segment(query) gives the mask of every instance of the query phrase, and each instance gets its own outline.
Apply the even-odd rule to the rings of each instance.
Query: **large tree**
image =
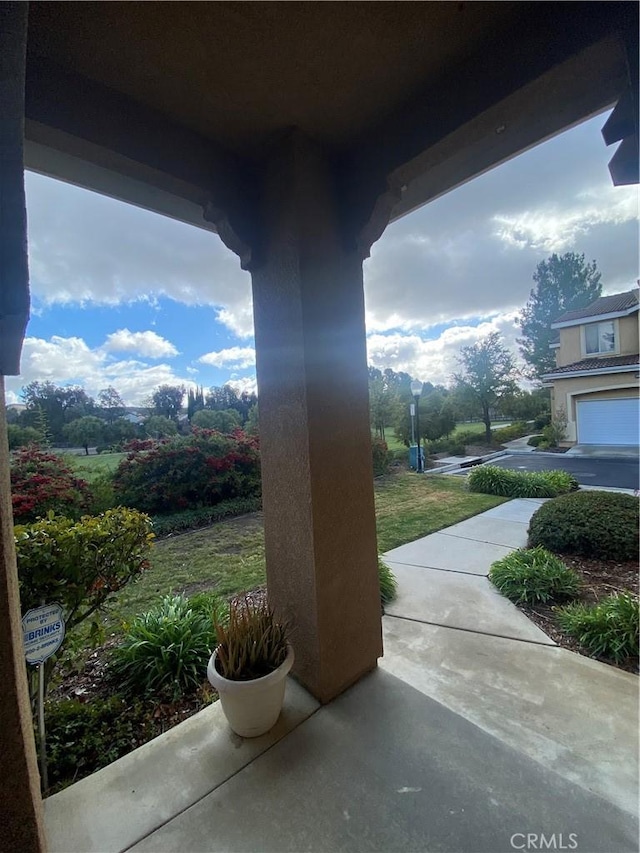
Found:
[[[63,433],[72,446],[80,446],[84,448],[86,455],[89,455],[89,445],[99,444],[102,438],[104,429],[104,423],[101,419],[94,416],[86,416],[77,419],[64,426]]]
[[[555,254],[538,264],[532,280],[537,284],[531,291],[529,299],[519,318],[522,337],[518,339],[521,353],[528,366],[529,378],[538,379],[555,368],[555,355],[550,345],[558,333],[550,327],[563,313],[586,307],[601,295],[600,273],[597,269],[596,262],[586,263],[584,254],[570,252],[560,256]]]
[[[126,411],[124,402],[119,392],[112,386],[108,386],[100,391],[97,398],[100,415],[109,423],[111,423],[119,418],[122,418]]]
[[[171,420],[177,423],[181,409],[186,390],[183,385],[171,385],[165,384],[158,387],[152,395],[153,410],[154,414]]]
[[[63,427],[77,418],[94,415],[96,410],[95,402],[80,386],[58,386],[49,381],[42,382],[34,381],[25,386],[21,392],[27,408],[21,415],[21,425],[38,428],[38,420],[45,419],[53,441],[58,443],[64,439]]]
[[[494,332],[474,344],[462,348],[458,360],[462,370],[453,375],[457,392],[464,400],[465,396],[476,405],[485,425],[485,436],[487,445],[491,444],[491,411],[504,397],[513,395],[516,390],[516,371],[513,356],[501,342],[499,332]]]

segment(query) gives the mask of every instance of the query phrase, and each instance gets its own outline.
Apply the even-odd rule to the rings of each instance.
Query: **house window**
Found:
[[[585,350],[587,354],[599,354],[615,352],[616,346],[614,324],[612,320],[607,322],[596,323],[585,326]]]

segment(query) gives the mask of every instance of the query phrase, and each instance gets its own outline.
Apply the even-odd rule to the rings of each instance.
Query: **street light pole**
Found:
[[[416,473],[423,473],[423,468],[421,455],[420,440],[419,409],[419,400],[422,390],[423,384],[418,380],[413,380],[411,384],[411,393],[413,394],[415,402],[416,426],[417,446],[417,450]]]

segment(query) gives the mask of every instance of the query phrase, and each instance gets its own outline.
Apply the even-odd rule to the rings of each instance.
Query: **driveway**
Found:
[[[573,474],[581,485],[635,489],[639,488],[640,482],[638,461],[629,459],[613,459],[570,457],[563,454],[549,454],[528,453],[524,454],[509,455],[491,460],[488,464],[516,470],[531,471],[539,471],[553,469],[561,469]]]

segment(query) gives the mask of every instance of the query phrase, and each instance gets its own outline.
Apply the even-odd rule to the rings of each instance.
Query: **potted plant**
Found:
[[[246,597],[230,602],[228,622],[222,623],[214,619],[218,644],[210,658],[207,670],[209,682],[218,691],[224,713],[233,731],[243,737],[256,737],[265,733],[274,726],[280,714],[284,698],[286,677],[293,664],[294,652],[288,640],[288,627],[277,621],[265,600],[255,601]]]

